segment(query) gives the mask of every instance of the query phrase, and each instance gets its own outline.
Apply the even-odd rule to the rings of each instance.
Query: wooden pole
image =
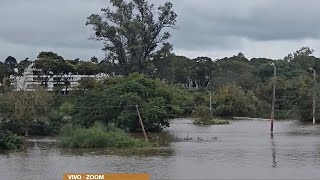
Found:
[[[144,126],[141,116],[138,106],[139,105],[136,105],[136,109],[139,117],[139,121],[143,131],[144,135],[146,141],[148,141],[148,139]]]
[[[274,124],[274,119],[275,111],[274,113],[275,109],[275,95],[276,91],[275,93],[276,87],[276,68],[275,64],[271,64],[274,66],[274,73],[273,88],[273,92],[272,105],[271,120],[271,133],[273,133],[274,127],[273,122]]]

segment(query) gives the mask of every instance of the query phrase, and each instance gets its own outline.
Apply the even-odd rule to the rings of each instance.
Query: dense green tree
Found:
[[[91,58],[91,62],[94,63],[98,63],[98,58],[94,56],[92,57]]]
[[[8,56],[4,62],[9,68],[10,69],[10,73],[13,73],[14,72],[14,68],[15,68],[17,64],[17,60],[13,57],[12,56]]]
[[[169,120],[174,117],[189,110],[183,108],[192,106],[191,98],[188,97],[188,93],[174,86],[170,86],[160,81],[148,79],[141,75],[135,74],[125,78],[118,78],[110,79],[105,82],[103,87],[99,87],[92,90],[84,92],[82,96],[77,99],[75,107],[89,107],[76,110],[74,117],[79,123],[86,126],[90,126],[97,121],[103,121],[107,124],[113,123],[123,129],[130,131],[135,131],[141,129],[137,112],[136,105],[138,105],[146,129],[150,131],[158,131],[169,126]]]
[[[18,75],[22,75],[26,68],[32,64],[32,62],[28,59],[30,58],[27,58],[21,61],[17,64],[18,71]]]
[[[144,72],[147,63],[158,46],[158,45],[167,41],[170,36],[169,32],[162,32],[167,28],[175,27],[177,14],[172,11],[173,3],[168,2],[158,7],[158,12],[155,13],[153,4],[151,4],[146,0],[133,0],[129,1],[121,0],[110,0],[112,7],[102,8],[103,15],[93,14],[89,17],[86,25],[92,25],[95,33],[95,39],[103,41],[105,46],[104,51],[106,51],[107,59],[113,62],[117,62],[120,66],[122,74],[128,74],[131,72]]]
[[[191,69],[192,69],[192,78],[195,82],[198,85],[202,87],[206,87],[208,84],[211,78],[211,75],[213,71],[215,66],[211,58],[207,57],[199,57],[193,60],[193,62],[194,64]]]
[[[98,71],[102,73],[105,73],[109,75],[118,75],[122,73],[119,73],[119,65],[115,63],[110,62],[106,60],[102,60],[97,66],[98,66]]]
[[[25,136],[28,136],[28,132],[32,121],[38,118],[42,118],[51,110],[52,96],[50,93],[43,89],[37,89],[36,91],[32,91],[28,92],[24,91],[16,92],[15,91],[6,93],[1,96],[0,106],[2,107],[2,113],[5,118],[18,123],[22,124],[25,134]]]
[[[258,99],[252,92],[244,92],[241,88],[240,86],[234,85],[225,85],[220,88],[215,92],[214,96],[214,100],[215,114],[219,116],[245,116],[249,115],[252,116],[256,116],[257,111],[259,110],[260,106]]]
[[[66,61],[63,57],[58,55],[58,54],[51,52],[40,52],[37,58],[38,58],[34,63],[34,67],[41,70],[38,74],[38,78],[40,79],[42,84],[46,87],[48,86],[48,82],[51,77],[52,79],[53,75],[54,75],[58,76],[53,80],[56,81],[64,81],[68,82],[69,80],[65,75],[76,72],[76,68],[70,61]],[[65,84],[65,88],[67,89],[68,88],[67,84]]]
[[[271,64],[273,61],[272,59],[264,58],[252,58],[249,63],[250,64],[257,67],[261,65],[267,64]]]
[[[153,59],[152,62],[154,66],[154,71],[149,74],[150,75],[154,77],[158,78],[162,80],[165,80],[169,82],[174,82],[173,69],[174,67],[172,62],[175,55],[171,52],[173,50],[173,46],[172,45],[168,43],[164,43],[162,48],[153,55]]]
[[[1,82],[0,83],[3,84],[3,79],[8,76],[9,76],[10,72],[9,68],[4,63],[0,62],[0,80]]]
[[[173,83],[186,84],[184,85],[193,86],[191,77],[192,73],[192,69],[193,61],[186,57],[182,56],[172,56],[172,58],[170,62],[172,67],[172,72],[168,75],[172,77],[173,81]]]
[[[214,88],[212,89],[217,89],[226,84],[237,84],[246,90],[253,90],[259,80],[258,76],[257,75],[257,68],[254,66],[249,64],[249,61],[244,59],[241,55],[240,59],[238,56],[234,56],[230,58],[226,58],[216,61],[216,67],[214,71],[212,72],[211,76],[211,80],[210,85]]]
[[[98,66],[97,65],[97,64],[90,62],[80,61],[82,62],[79,62],[76,66],[76,70],[78,74],[85,75],[93,75],[98,74],[99,70]]]
[[[86,77],[82,78],[79,82],[79,84],[78,88],[82,90],[90,90],[96,87],[97,86],[97,82],[96,79],[95,79],[91,77]]]

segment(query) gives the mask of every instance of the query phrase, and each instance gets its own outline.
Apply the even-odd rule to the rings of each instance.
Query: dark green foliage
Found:
[[[152,131],[158,131],[169,126],[169,120],[172,118],[182,114],[188,110],[183,108],[192,105],[191,99],[188,95],[188,93],[174,86],[170,86],[160,81],[148,79],[142,75],[134,74],[124,78],[117,78],[106,81],[103,88],[99,88],[86,92],[80,97],[76,101],[75,107],[88,107],[81,109],[77,109],[73,117],[80,124],[89,128],[95,121],[102,121],[107,124],[112,123],[116,124],[117,127],[131,131],[136,131],[141,129],[136,108],[137,104],[140,111],[147,130]]]
[[[5,64],[1,62],[0,63],[0,83],[3,84],[3,82],[4,78],[9,76],[10,72],[11,72],[8,66]]]
[[[196,106],[193,112],[193,115],[196,119],[194,121],[195,124],[208,124],[206,123],[213,119],[213,114],[207,106]]]
[[[29,129],[29,135],[41,136],[45,136],[52,135],[53,129],[52,124],[50,122],[41,120],[36,120],[32,122]]]
[[[96,79],[95,79],[91,77],[86,77],[82,78],[79,82],[79,84],[78,88],[82,90],[89,90],[94,88],[97,84],[97,83]]]
[[[76,65],[76,71],[78,74],[85,75],[93,75],[98,74],[99,70],[97,64],[92,62],[81,62]]]
[[[0,129],[7,130],[15,134],[20,135],[24,135],[25,131],[24,133],[24,127],[22,123],[20,122],[14,121],[7,119],[5,119],[1,121],[0,125]]]
[[[12,56],[8,56],[4,62],[4,63],[9,69],[10,74],[13,74],[14,70],[14,68],[15,68],[17,64],[17,60],[13,57]]]
[[[30,65],[31,65],[32,61],[30,61],[27,57],[26,59],[19,62],[17,66],[18,70],[18,75],[22,75],[25,69]]]
[[[211,78],[211,75],[215,68],[215,64],[214,63],[210,58],[206,57],[199,57],[193,60],[194,62],[194,64],[192,68],[192,78],[199,86],[203,87],[207,86]]]
[[[220,120],[213,118],[213,112],[206,106],[196,106],[194,109],[193,114],[194,120],[193,118],[193,123],[197,125],[217,125],[228,124],[230,123],[226,120]]]
[[[0,150],[3,149],[18,149],[23,147],[23,138],[14,134],[11,132],[7,130],[0,130]]]
[[[249,61],[245,61],[238,57],[239,56],[234,56],[229,59],[225,58],[226,59],[219,60],[216,62],[217,64],[215,71],[213,71],[211,79],[211,83],[210,83],[213,89],[214,90],[218,90],[218,89],[226,84],[236,84],[240,85],[243,89],[248,90],[249,90],[255,87],[259,80],[258,76],[256,75],[256,71],[257,69],[253,66],[249,64]]]
[[[257,97],[251,92],[246,92],[242,90],[240,86],[234,85],[225,85],[215,92],[214,99],[215,114],[219,116],[245,116],[247,115],[252,116],[256,116],[257,109],[258,111],[259,109],[259,101]]]

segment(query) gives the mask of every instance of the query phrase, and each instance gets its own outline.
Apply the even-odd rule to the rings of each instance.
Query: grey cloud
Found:
[[[0,29],[0,42],[8,44],[14,44],[25,47],[41,47],[49,49],[66,49],[81,50],[82,52],[76,51],[73,52],[74,56],[78,54],[83,54],[83,51],[90,52],[93,50],[102,49],[102,44],[89,40],[91,33],[90,28],[85,26],[86,18],[88,16],[92,13],[98,12],[102,6],[100,0],[85,1],[81,0],[70,0],[66,1],[60,0],[53,1],[47,0],[40,0],[22,1],[14,0],[9,3],[8,1],[0,6],[0,21],[2,22],[2,26]],[[29,53],[34,59],[38,52],[33,51]],[[16,54],[9,54],[3,55],[4,51],[0,54],[4,57],[10,55],[16,56]],[[17,54],[19,54],[19,50],[17,48]]]
[[[316,40],[320,38],[320,23],[318,7],[320,7],[320,1],[316,0],[303,1],[299,0],[213,0],[171,0],[178,15],[178,19],[177,30],[171,30],[173,36],[170,40],[179,51],[191,51],[195,54],[207,51],[225,52],[229,52],[240,49],[247,46],[243,41],[244,39],[255,42],[263,42],[292,41],[292,43],[302,39],[314,39]],[[0,43],[2,48],[0,51],[0,58],[3,59],[9,55],[17,56],[21,59],[29,52],[28,57],[34,58],[39,51],[44,50],[56,50],[64,56],[87,58],[92,56],[99,52],[99,56],[103,56],[101,43],[98,43],[89,39],[92,32],[90,27],[85,26],[86,18],[93,13],[99,13],[101,8],[108,6],[109,0],[32,0],[25,1],[18,0],[10,0],[1,2],[0,9],[0,20],[1,24],[0,33]],[[168,0],[152,0],[153,3],[162,4]]]
[[[174,33],[176,42],[180,48],[192,49],[196,48],[203,49],[201,48],[210,49],[210,48],[219,49],[229,48],[229,49],[241,47],[241,39],[245,38],[255,41],[267,41],[296,40],[308,38],[319,39],[320,35],[320,20],[318,17],[320,14],[318,7],[320,7],[320,1],[315,0],[301,1],[285,0],[277,1],[279,0],[242,1],[228,0],[223,3],[218,0],[204,0],[200,1],[186,0],[183,3],[184,7],[179,9],[180,13],[179,18],[180,22],[179,26],[180,30]],[[178,7],[180,2],[175,1]],[[186,41],[190,38],[190,42]],[[197,42],[195,45],[191,43]]]

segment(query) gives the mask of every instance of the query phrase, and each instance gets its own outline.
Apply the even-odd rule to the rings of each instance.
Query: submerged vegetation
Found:
[[[100,124],[96,124],[89,128],[77,127],[70,125],[64,126],[61,130],[61,138],[58,144],[62,147],[71,148],[144,148],[150,146],[148,143],[142,140],[133,138],[123,131],[117,128],[111,127],[107,127]]]
[[[229,124],[229,121],[225,120],[220,120],[213,117],[213,112],[206,106],[198,106],[194,108],[193,115],[193,124],[200,125],[222,125]]]

